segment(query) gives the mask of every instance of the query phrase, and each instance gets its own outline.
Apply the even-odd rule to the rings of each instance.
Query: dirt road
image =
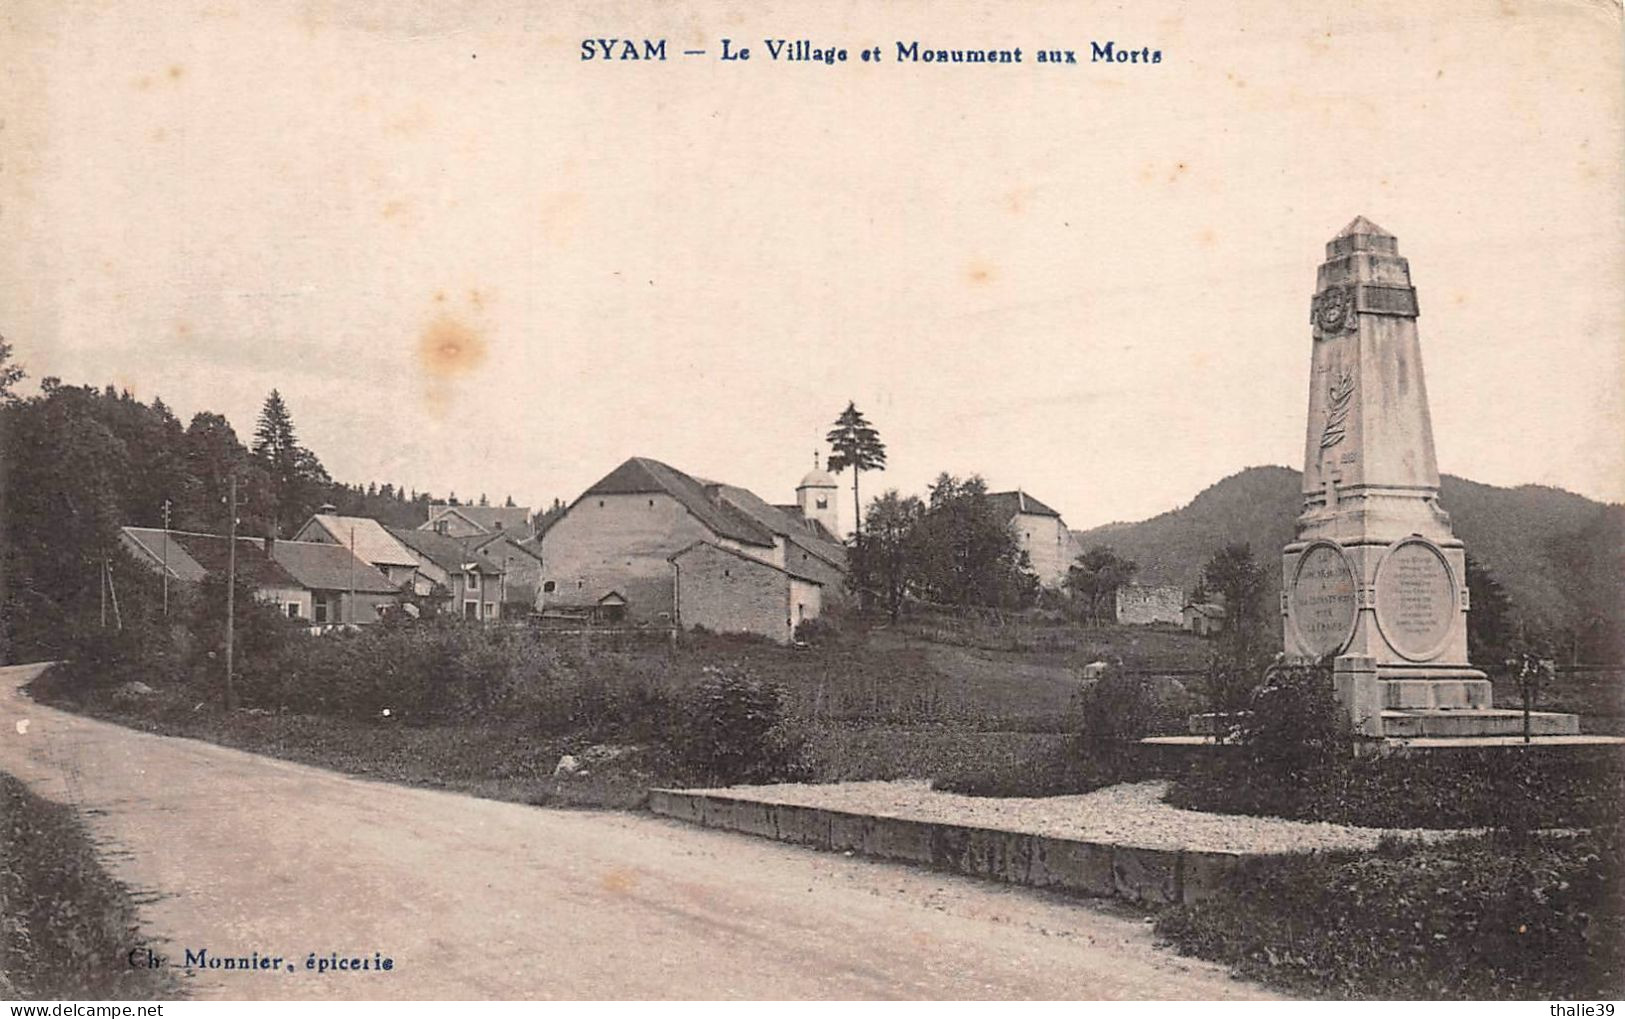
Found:
[[[179,965],[188,950],[216,957],[282,957],[273,970],[197,969],[185,982],[200,998],[1218,998],[1262,995],[1216,968],[1157,948],[1143,919],[1107,907],[624,814],[553,811],[362,780],[194,741],[148,735],[36,705],[18,690],[39,667],[0,668],[0,766],[48,798],[78,805],[115,876],[152,899],[141,908],[145,948]],[[393,969],[320,972],[306,967],[312,953],[319,959],[388,957]]]

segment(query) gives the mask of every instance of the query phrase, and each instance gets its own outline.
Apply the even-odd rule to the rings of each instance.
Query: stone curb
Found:
[[[1190,903],[1210,896],[1247,866],[1267,857],[1263,854],[1152,849],[1092,842],[970,826],[922,821],[670,789],[651,789],[648,806],[653,814],[707,827],[743,833],[825,851],[846,852],[1014,884],[1151,904]]]

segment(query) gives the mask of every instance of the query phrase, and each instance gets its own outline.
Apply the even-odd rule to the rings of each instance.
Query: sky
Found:
[[[1310,348],[1309,302],[1326,241],[1362,213],[1397,236],[1419,294],[1422,349],[1441,471],[1497,485],[1550,484],[1608,501],[1625,501],[1625,76],[1618,5],[1607,2],[1071,3],[237,3],[226,0],[158,4],[19,0],[0,14],[0,329],[29,373],[160,396],[185,420],[202,409],[225,413],[246,440],[267,392],[282,392],[301,437],[336,478],[532,504],[572,498],[627,457],[639,454],[788,503],[837,413],[854,400],[888,444],[888,470],[862,478],[864,497],[888,487],[918,493],[942,470],[1037,495],[1078,528],[1157,515],[1250,464],[1302,465]],[[1021,66],[902,64],[896,40],[936,47],[1024,47]],[[666,38],[665,62],[582,61],[583,38]],[[846,65],[766,60],[765,37],[847,47]],[[1090,41],[1162,51],[1156,65],[1089,63]],[[1080,65],[1032,64],[1034,48],[1072,48]],[[717,60],[722,37],[754,50],[751,61]]]

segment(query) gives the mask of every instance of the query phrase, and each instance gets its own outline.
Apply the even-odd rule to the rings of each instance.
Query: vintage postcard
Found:
[[[0,7],[0,998],[59,1005],[274,1000],[1541,1000],[1558,1016],[1605,1016],[1625,991],[1620,807],[1625,780],[1625,19],[1618,0],[817,2],[465,0],[9,0]]]

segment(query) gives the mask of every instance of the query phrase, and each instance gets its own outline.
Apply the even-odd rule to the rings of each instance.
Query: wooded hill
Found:
[[[1514,617],[1531,627],[1579,638],[1596,653],[1620,661],[1618,642],[1621,618],[1625,611],[1625,506],[1601,503],[1557,488],[1532,485],[1504,488],[1444,475],[1439,500],[1471,557],[1488,571],[1510,596]],[[1135,524],[1116,523],[1074,533],[1084,549],[1103,544],[1138,563],[1137,582],[1195,588],[1205,560],[1227,543],[1247,542],[1271,580],[1266,606],[1278,606],[1281,548],[1292,538],[1301,503],[1300,472],[1282,466],[1251,467],[1216,483],[1181,508]]]

